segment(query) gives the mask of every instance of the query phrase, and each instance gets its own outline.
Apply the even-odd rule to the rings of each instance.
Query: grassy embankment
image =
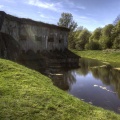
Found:
[[[65,92],[59,89],[54,86],[53,85],[50,79],[37,72],[33,70],[31,70],[22,66],[7,60],[0,59],[0,120],[5,120],[9,119],[14,120],[62,120],[120,120],[120,115],[118,115],[112,112],[101,109],[103,108],[98,108],[88,104],[78,99],[73,97]]]
[[[108,50],[104,51],[100,50],[94,50],[82,51],[70,50],[73,52],[78,55],[82,57],[95,59],[100,60],[104,62],[108,62],[112,64],[112,65],[116,67],[120,67],[120,51],[114,51],[110,50],[106,51]]]

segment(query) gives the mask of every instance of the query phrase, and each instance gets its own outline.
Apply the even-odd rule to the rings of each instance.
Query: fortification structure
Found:
[[[29,50],[33,50],[35,52],[46,50],[48,51],[57,49],[59,50],[63,50],[67,48],[68,44],[68,42],[67,38],[68,38],[69,29],[62,27],[57,26],[55,25],[47,24],[42,22],[38,22],[30,19],[23,18],[19,18],[5,13],[6,12],[0,11],[0,32],[5,33],[13,37],[17,42],[20,45],[21,49],[22,50],[26,52]]]
[[[20,18],[4,13],[6,12],[0,11],[0,58],[3,58],[13,60],[25,65],[31,68],[35,68],[33,67],[35,66],[39,67],[37,69],[43,68],[64,67],[78,67],[79,65],[79,56],[76,55],[67,49],[68,45],[68,36],[69,30],[68,28],[60,27],[56,25],[53,25],[24,18]],[[30,63],[28,66],[28,62]]]

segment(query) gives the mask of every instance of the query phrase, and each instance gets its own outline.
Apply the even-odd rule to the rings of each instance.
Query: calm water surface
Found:
[[[68,70],[57,69],[51,68],[47,70],[48,75],[52,80],[55,86],[59,87],[61,89],[66,91],[76,97],[84,101],[94,105],[97,106],[114,111],[118,113],[120,113],[120,72],[114,70],[109,64],[107,68],[104,64],[100,62],[95,60],[87,59],[82,58],[80,61],[80,68],[76,69]],[[100,67],[101,66],[103,67]]]

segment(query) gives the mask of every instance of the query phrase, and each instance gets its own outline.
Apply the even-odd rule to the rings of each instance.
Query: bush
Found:
[[[112,48],[116,49],[120,49],[120,36],[116,37],[113,43],[113,44]]]
[[[96,41],[91,41],[91,42],[86,44],[85,47],[86,50],[100,50],[101,48],[100,44]]]

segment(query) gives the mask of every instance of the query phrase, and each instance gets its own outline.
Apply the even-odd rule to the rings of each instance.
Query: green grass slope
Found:
[[[105,50],[107,51],[97,50],[90,50],[84,51],[70,50],[73,52],[78,55],[82,57],[90,58],[100,60],[106,62],[104,61],[108,62],[112,63],[111,64],[115,66],[119,66],[120,68],[120,51],[114,51],[110,50],[112,51],[108,50],[109,51]]]
[[[6,60],[0,59],[0,120],[120,120],[120,115],[118,115],[112,112],[101,109],[103,108],[98,108],[88,104],[78,99],[73,97],[65,92],[59,89],[54,86],[53,85],[50,79],[37,72],[24,67],[15,63]]]

